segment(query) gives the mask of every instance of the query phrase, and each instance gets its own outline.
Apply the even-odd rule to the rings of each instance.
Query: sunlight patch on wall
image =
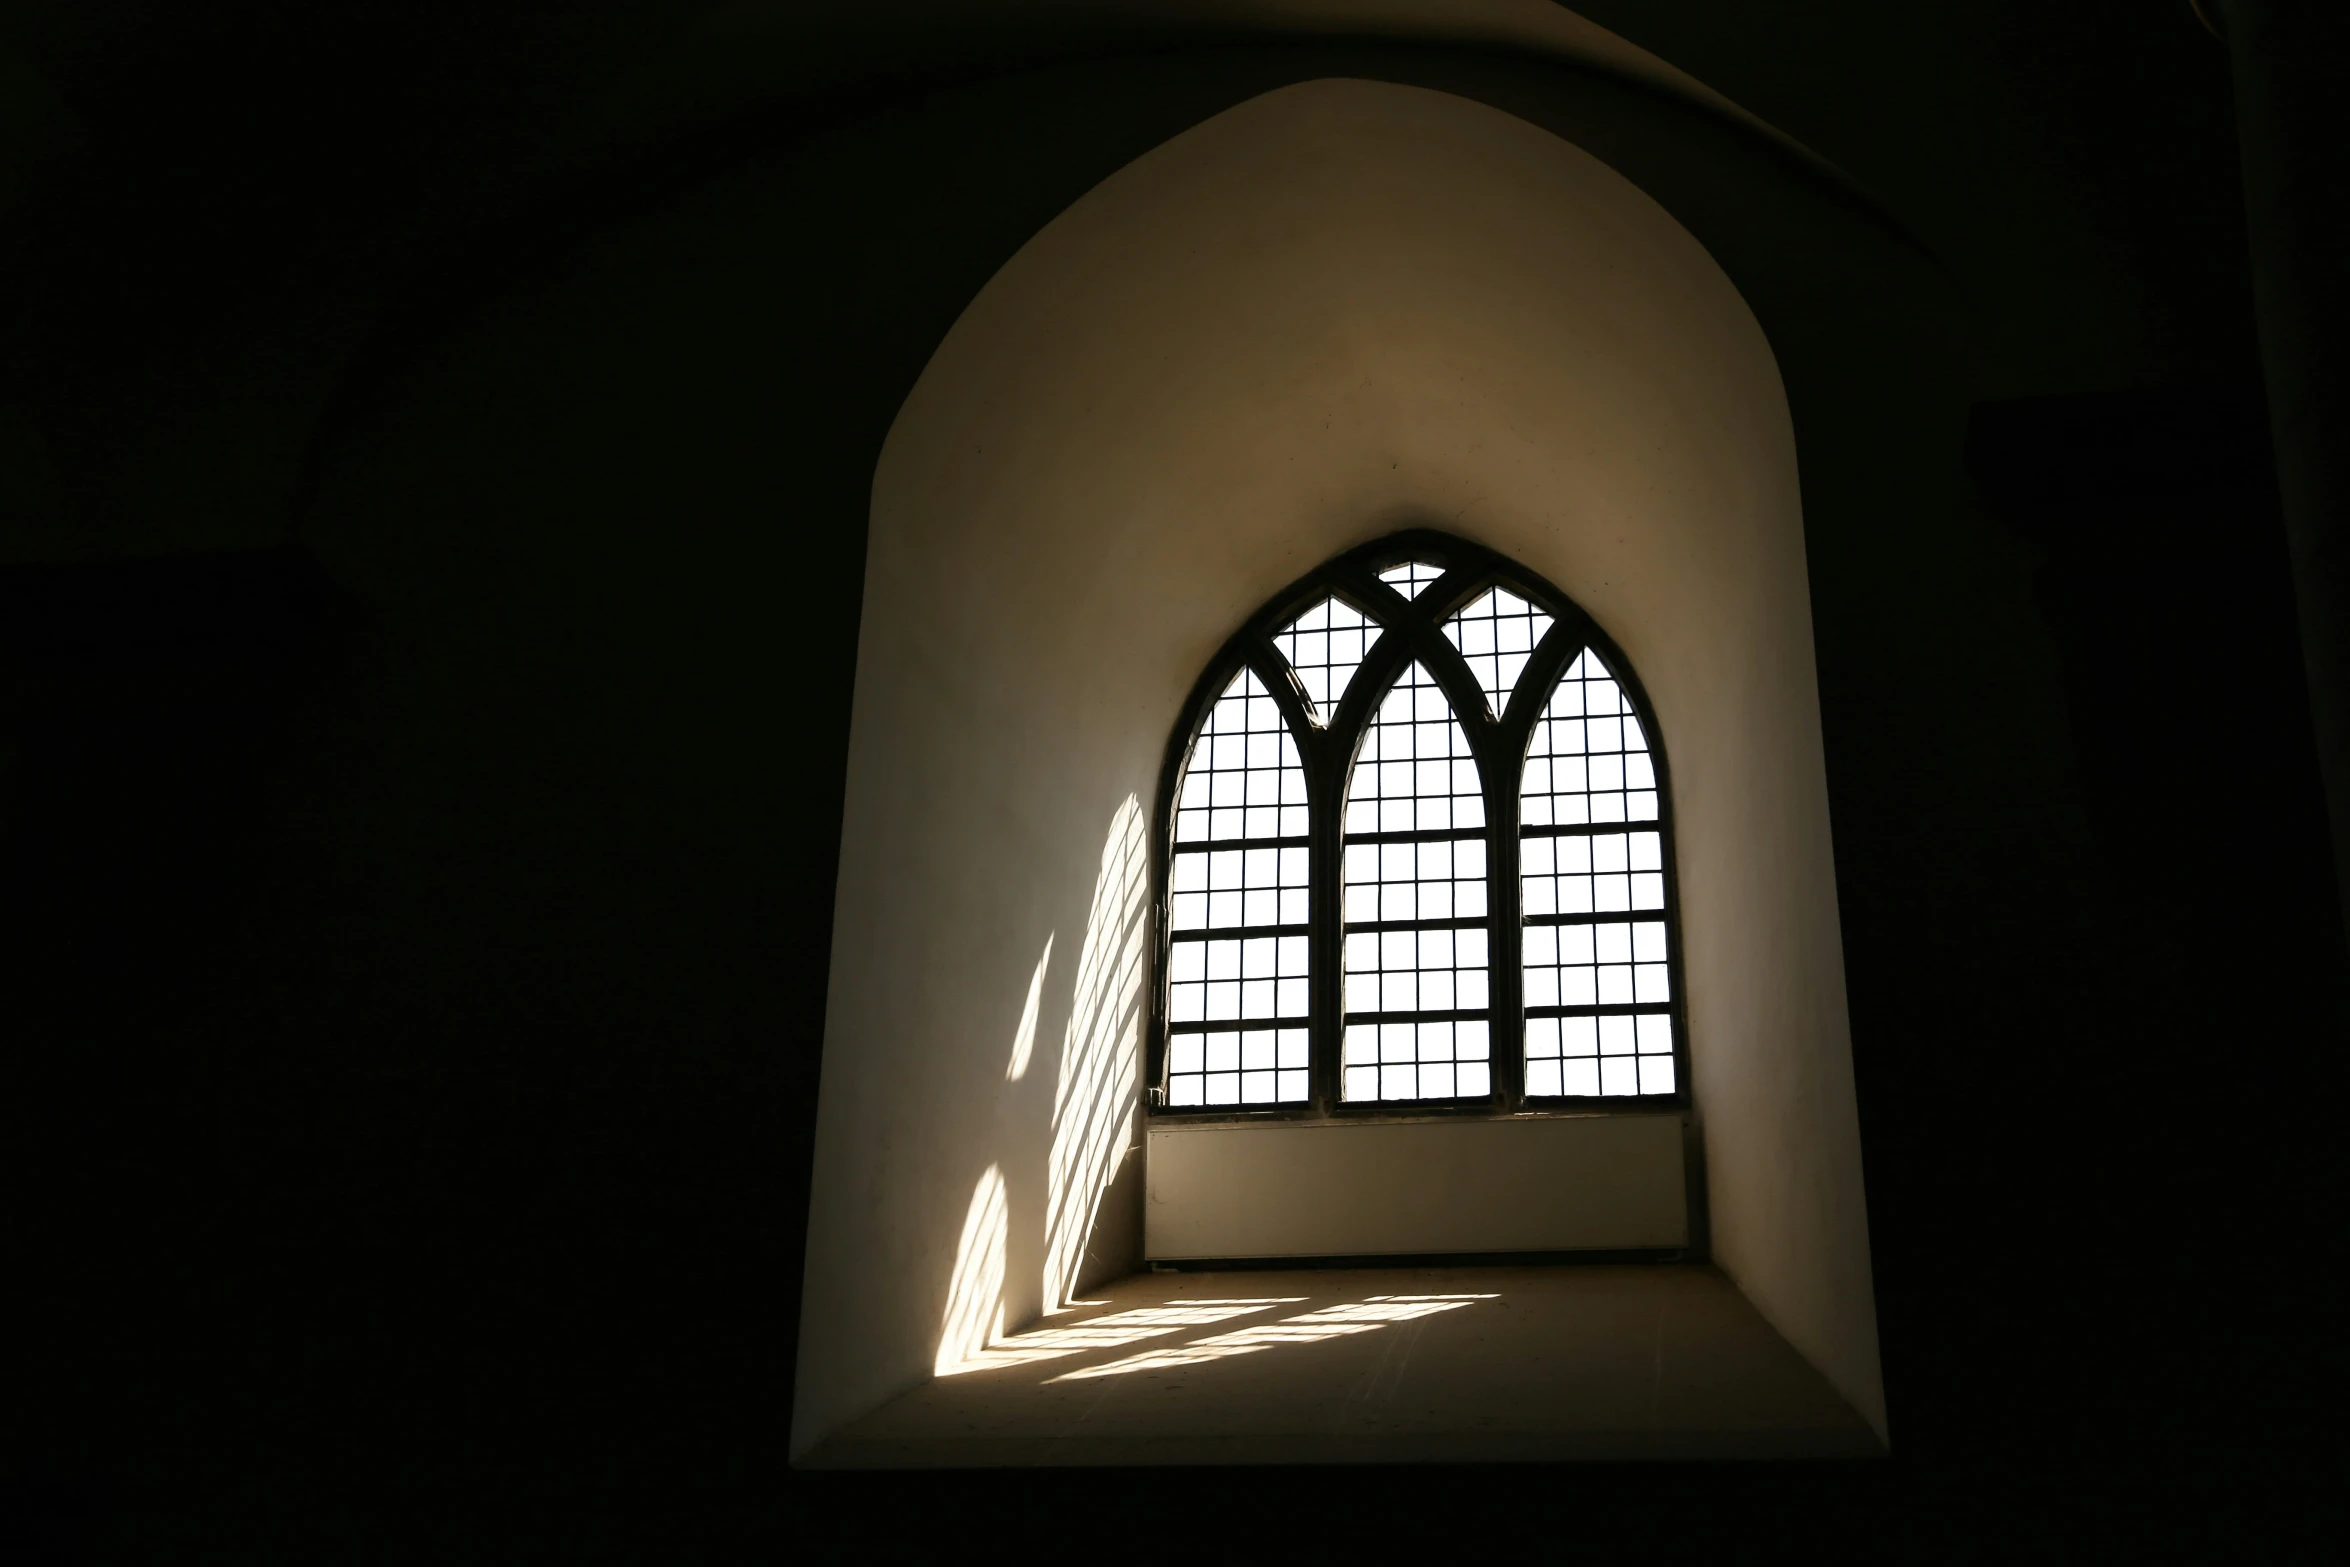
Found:
[[[1139,1086],[1148,931],[1148,858],[1142,806],[1130,794],[1115,814],[1104,848],[1081,952],[1057,1085],[1048,1173],[1047,1240],[1043,1274],[1043,1307],[1050,1312],[1072,1296],[1103,1197],[1125,1152]]]
[[[1006,1073],[1006,1082],[1016,1082],[1023,1078],[1030,1062],[1039,1018],[1044,983],[1049,969],[1054,937],[1049,935],[1042,955],[1032,977],[1021,1019],[1017,1029],[1010,1060]]]
[[[990,1164],[975,1188],[960,1239],[933,1369],[940,1375],[974,1357],[1003,1335],[1003,1287],[1006,1274],[1008,1207],[1005,1182],[999,1166]]]
[[[1362,1302],[1332,1306],[1273,1323],[1259,1324],[1179,1345],[1146,1351],[1101,1365],[1076,1369],[1050,1380],[1055,1382],[1112,1376],[1205,1363],[1286,1345],[1307,1344],[1369,1331],[1499,1298],[1498,1293],[1418,1296],[1373,1296]]]

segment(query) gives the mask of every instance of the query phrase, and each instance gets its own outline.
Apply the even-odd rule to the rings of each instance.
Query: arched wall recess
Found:
[[[1793,430],[1770,345],[1727,275],[1663,208],[1589,154],[1507,113],[1424,89],[1325,79],[1267,93],[1201,123],[1106,180],[1013,255],[949,332],[901,410],[876,468],[837,899],[793,1442],[801,1452],[933,1365],[973,1180],[999,1166],[1008,1197],[1005,1319],[1015,1326],[1058,1303],[1044,1298],[1053,1060],[1073,998],[1048,992],[1035,1072],[1007,1084],[1003,1055],[1044,942],[1080,943],[1136,800],[1150,800],[1170,728],[1203,664],[1261,600],[1329,555],[1420,522],[1474,539],[1554,581],[1612,635],[1644,678],[1674,763],[1693,1102],[1704,1129],[1713,1254],[1760,1308],[1882,1432],[1883,1417]],[[1132,1264],[1139,1213],[1112,1194],[1074,1288]],[[1136,1016],[1098,987],[1146,982],[1139,955],[1095,966],[1087,1011]],[[1105,1087],[1131,1115],[1134,1079]]]

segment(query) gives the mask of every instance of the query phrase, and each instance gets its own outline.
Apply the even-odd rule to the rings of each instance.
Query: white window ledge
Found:
[[[1670,1114],[1529,1115],[1490,1119],[1153,1126],[1148,1135],[1145,1256],[1156,1261],[1678,1249],[1689,1244],[1682,1115]]]

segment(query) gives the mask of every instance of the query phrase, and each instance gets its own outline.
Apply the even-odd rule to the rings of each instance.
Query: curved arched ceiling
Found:
[[[1552,0],[1138,0],[1113,6],[1094,0],[1034,0],[1013,4],[956,4],[949,0],[880,0],[871,4],[792,4],[782,0],[737,0],[712,11],[626,83],[611,101],[613,128],[630,132],[798,96],[837,96],[858,86],[861,72],[878,79],[936,70],[948,58],[995,52],[1005,61],[1089,46],[1171,43],[1223,35],[1378,38],[1506,49],[1594,66],[1714,110],[1815,160],[1817,156],[1686,71]],[[827,48],[810,49],[811,36],[824,38]]]
[[[450,262],[512,238],[558,249],[579,213],[673,191],[703,167],[663,149],[749,114],[779,136],[906,91],[1100,53],[1351,38],[1575,63],[1698,106],[1844,171],[1956,273],[1980,311],[1980,378],[1988,396],[2249,376],[2254,365],[2226,55],[2184,6],[2101,0],[2054,8],[1830,0],[1788,10],[1732,0],[1585,0],[1572,10],[1537,0],[900,0],[724,5],[588,0],[563,5],[294,7],[272,0],[161,10],[131,0],[34,0],[0,23],[0,445],[0,555],[48,559],[111,530],[107,554],[278,538],[290,516],[287,477],[358,352],[395,302],[450,283]]]

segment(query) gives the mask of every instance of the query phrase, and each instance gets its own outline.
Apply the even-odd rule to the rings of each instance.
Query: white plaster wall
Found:
[[[1149,806],[1172,721],[1204,662],[1263,597],[1332,554],[1402,525],[1430,524],[1471,536],[1546,575],[1590,611],[1632,658],[1656,705],[1675,781],[1695,1103],[1706,1134],[1714,1252],[1765,1315],[1883,1430],[1793,436],[1772,352],[1728,277],[1667,212],[1588,154],[1510,115],[1427,90],[1333,79],[1272,92],[1194,127],[1099,185],[1013,257],[952,328],[902,409],[877,468],[849,765],[794,1424],[795,1452],[931,1371],[950,1304],[959,1243],[991,1170],[1006,1183],[1004,1318],[1014,1327],[1040,1310],[1057,1084],[1074,1038],[1123,1150],[1133,1144],[1131,1046],[1140,964],[1097,955],[1080,1027],[1070,1025],[1075,950],[1126,905],[1102,871],[1121,811]],[[1047,939],[1056,943],[1027,1076],[1005,1081],[1025,1001]],[[1136,1255],[1120,1238],[1094,1265]]]

